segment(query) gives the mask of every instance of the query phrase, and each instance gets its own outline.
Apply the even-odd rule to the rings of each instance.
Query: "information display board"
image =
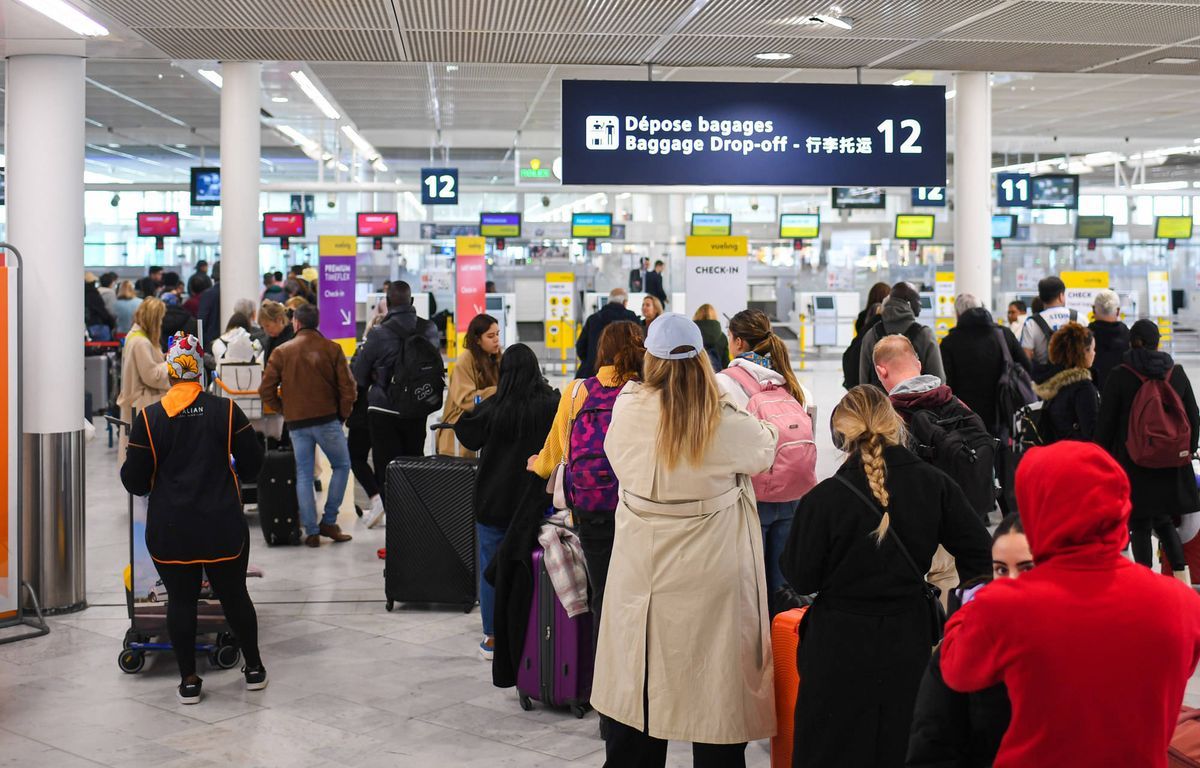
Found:
[[[465,332],[470,321],[478,315],[485,313],[486,303],[486,240],[482,237],[457,237],[456,242],[455,267],[456,286],[455,323],[460,336]]]
[[[1160,216],[1155,219],[1155,239],[1191,239],[1193,230],[1193,219],[1189,216]]]
[[[480,236],[487,238],[518,238],[521,233],[521,213],[480,213]]]
[[[340,345],[348,357],[352,357],[356,350],[356,278],[357,242],[355,236],[337,236],[323,235],[318,238],[318,306],[320,313],[319,329],[322,335]]]
[[[139,237],[150,237],[159,238],[179,236],[179,214],[174,212],[138,212],[137,217],[137,231]]]
[[[612,213],[573,213],[571,223],[571,238],[608,238],[612,236]]]
[[[359,212],[357,216],[357,236],[364,237],[380,238],[398,236],[398,212]]]
[[[698,236],[728,236],[732,234],[732,214],[693,213],[691,219],[690,235]]]
[[[1047,174],[1032,177],[1030,187],[1030,200],[1033,208],[1054,209],[1076,209],[1078,205],[1078,193],[1079,179],[1078,175],[1062,174]]]
[[[215,206],[220,205],[221,189],[221,171],[219,167],[192,167],[190,171],[190,199],[192,207]]]
[[[947,204],[946,187],[914,187],[911,191],[911,205],[914,207],[935,207],[944,208]]]
[[[263,236],[267,238],[280,238],[303,237],[305,233],[305,217],[303,213],[279,212],[263,213]]]
[[[780,218],[780,238],[785,239],[815,239],[819,236],[820,224],[820,217],[818,213],[807,213],[803,214],[782,214]]]
[[[728,318],[747,308],[749,259],[748,240],[743,236],[718,237],[688,236],[685,243],[686,269],[685,282],[686,300],[687,306],[698,307],[706,303],[711,304],[716,310],[723,327],[727,326]]]
[[[1080,239],[1107,239],[1112,237],[1114,220],[1112,216],[1096,215],[1092,216],[1078,216],[1076,220],[1076,227],[1075,238]]]
[[[886,193],[878,187],[832,187],[831,192],[831,206],[835,209],[886,209]]]
[[[1006,239],[1015,237],[1017,226],[1017,216],[1010,214],[993,214],[991,218],[991,237],[994,239]]]
[[[574,295],[575,277],[573,272],[546,273],[545,280],[545,330],[546,348],[551,349],[568,350],[574,346],[575,332]]]
[[[897,214],[895,228],[895,238],[901,240],[925,240],[932,239],[934,235],[934,216],[930,214]]]
[[[421,184],[421,200],[423,205],[458,205],[458,168],[422,168],[420,172]]]
[[[944,184],[946,173],[946,106],[943,86],[840,85],[832,84],[612,81],[567,80],[562,82],[563,180],[564,184],[713,185],[850,185],[911,186]]]

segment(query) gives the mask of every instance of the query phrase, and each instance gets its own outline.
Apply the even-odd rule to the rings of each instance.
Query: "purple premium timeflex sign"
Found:
[[[319,330],[326,338],[338,342],[349,356],[354,355],[356,344],[356,306],[355,302],[356,268],[356,238],[341,236],[321,236],[319,240],[319,264],[318,307],[320,311]]]

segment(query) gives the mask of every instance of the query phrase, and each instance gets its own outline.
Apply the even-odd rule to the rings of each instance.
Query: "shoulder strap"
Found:
[[[1145,376],[1130,365],[1123,362],[1119,367],[1126,369],[1135,375],[1139,380],[1143,384],[1148,381],[1148,377]],[[1169,379],[1171,372],[1168,372],[1167,379]]]
[[[741,366],[731,364],[721,373],[725,373],[739,385],[748,397],[752,397],[763,389],[753,374]]]
[[[912,343],[915,349],[918,340],[920,336],[921,330],[924,326],[919,322],[915,321],[907,327],[903,333],[904,336]]]
[[[1077,319],[1078,315],[1077,311],[1073,309],[1069,309],[1069,321],[1074,323]]]
[[[996,329],[996,336],[999,342],[1003,357],[1006,367],[1011,366],[1013,362],[1013,360],[1004,335],[1003,328],[997,327]]]
[[[569,414],[569,418],[566,431],[566,436],[563,454],[562,464],[569,464],[571,449],[571,439],[573,431],[573,426],[577,416],[576,403],[578,392],[586,380],[581,379],[577,379],[572,387]]]
[[[1039,328],[1048,343],[1049,339],[1053,334],[1047,321],[1042,317],[1040,313],[1032,314],[1029,319]]]
[[[897,545],[903,556],[922,584],[926,585],[925,572],[920,569],[896,532],[893,526],[889,526],[887,533]],[[878,506],[843,476],[835,473],[834,478],[848,489],[882,519],[883,515]]]

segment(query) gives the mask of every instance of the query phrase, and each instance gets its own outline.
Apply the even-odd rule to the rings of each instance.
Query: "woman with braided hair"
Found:
[[[883,768],[903,766],[917,692],[934,643],[923,576],[939,543],[954,555],[961,582],[990,573],[990,536],[954,481],[906,448],[903,422],[881,390],[862,384],[850,390],[830,415],[833,443],[848,456],[836,475],[820,483],[801,499],[780,564],[785,577],[798,593],[817,595],[802,623],[797,662],[802,683],[795,710],[793,766],[875,766]]]

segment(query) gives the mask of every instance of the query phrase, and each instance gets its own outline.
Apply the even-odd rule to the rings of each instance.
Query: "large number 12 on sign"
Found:
[[[458,201],[458,170],[454,168],[422,168],[421,173],[421,185],[422,205],[456,205]]]

